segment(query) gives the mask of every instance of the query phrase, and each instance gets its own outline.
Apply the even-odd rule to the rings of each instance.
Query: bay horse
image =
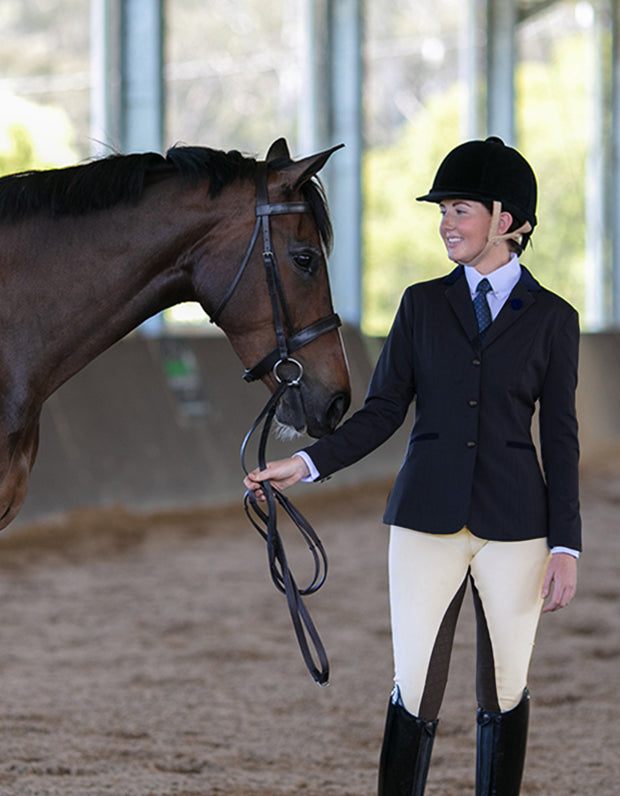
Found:
[[[173,146],[164,156],[154,153],[116,155],[67,168],[22,173],[0,178],[0,530],[15,518],[25,499],[29,475],[36,458],[42,404],[57,388],[106,349],[150,317],[179,302],[197,301],[221,328],[247,370],[245,380],[261,379],[272,392],[285,377],[280,369],[294,365],[296,389],[288,389],[276,415],[280,423],[318,438],[334,429],[350,402],[349,376],[330,293],[326,259],[333,235],[325,196],[316,175],[336,148],[294,161],[283,138],[271,145],[265,161],[204,147]],[[262,228],[263,251],[256,245]]]

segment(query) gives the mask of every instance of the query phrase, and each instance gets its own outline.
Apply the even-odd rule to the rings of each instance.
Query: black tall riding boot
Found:
[[[521,700],[517,706],[510,711],[497,713],[479,709],[477,715],[477,756],[476,779],[476,796],[519,796],[526,750],[529,714],[529,692],[525,689]]]
[[[437,720],[423,720],[407,712],[401,699],[399,690],[396,686],[392,693],[388,710],[381,754],[379,773],[378,796],[423,796],[437,724]]]

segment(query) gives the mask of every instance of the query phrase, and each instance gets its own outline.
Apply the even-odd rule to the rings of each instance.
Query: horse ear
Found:
[[[268,162],[279,159],[282,159],[287,161],[291,161],[290,152],[285,138],[281,137],[272,143],[267,153],[266,160]]]
[[[281,170],[286,175],[287,181],[294,191],[297,189],[320,171],[333,153],[344,146],[344,144],[339,144],[315,155],[309,156],[298,161],[290,161],[292,162]]]

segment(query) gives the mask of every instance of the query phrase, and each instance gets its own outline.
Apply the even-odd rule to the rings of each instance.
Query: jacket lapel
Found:
[[[541,286],[523,265],[521,278],[516,284],[497,317],[488,329],[483,338],[482,347],[485,348],[524,314],[535,302],[535,293],[541,290]],[[463,266],[459,266],[442,280],[447,285],[445,295],[467,336],[474,346],[478,346],[478,327],[467,280],[464,276]]]
[[[521,278],[514,287],[499,313],[483,337],[482,345],[483,349],[489,345],[515,322],[521,318],[536,302],[535,293],[541,290],[541,286],[523,265]]]
[[[478,331],[477,321],[467,281],[464,275],[463,266],[459,266],[443,279],[447,286],[445,294],[447,299],[465,332],[469,340],[473,343],[477,343]]]

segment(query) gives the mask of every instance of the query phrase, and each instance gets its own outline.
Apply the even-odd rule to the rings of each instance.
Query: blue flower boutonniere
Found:
[[[510,301],[512,309],[516,311],[522,308],[523,304],[522,300],[518,298],[514,298]]]

